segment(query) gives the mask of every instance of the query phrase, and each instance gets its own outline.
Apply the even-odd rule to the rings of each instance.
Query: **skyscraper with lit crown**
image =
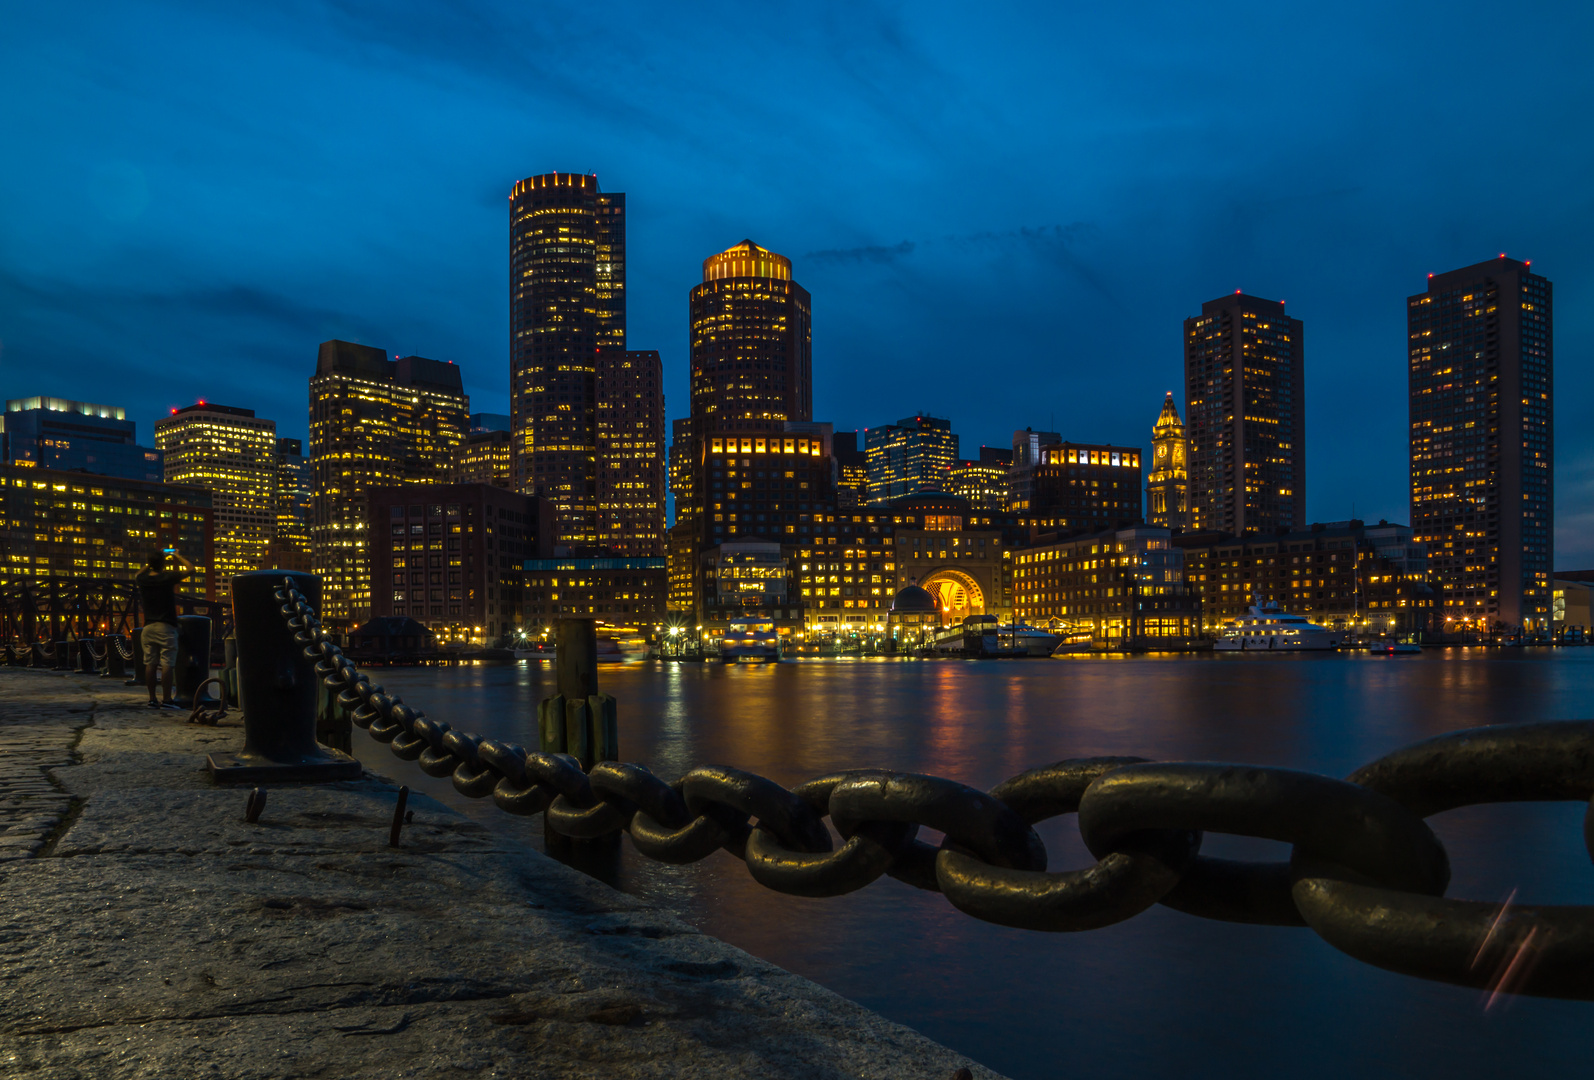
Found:
[[[176,410],[155,422],[154,429],[156,445],[164,454],[165,483],[206,488],[212,493],[215,525],[215,582],[218,598],[230,597],[231,576],[260,568],[276,530],[276,438],[274,421],[256,418],[253,410],[203,402]]]
[[[1189,495],[1186,434],[1172,392],[1168,392],[1160,414],[1153,427],[1153,448],[1151,466],[1147,481],[1147,519],[1151,524],[1171,528],[1183,528],[1189,525]]]
[[[626,348],[625,195],[601,192],[596,176],[555,172],[526,178],[514,185],[510,195],[510,293],[511,423],[516,485],[527,494],[542,492],[554,503],[561,541],[579,545],[599,544],[598,440],[599,384],[596,355],[599,348]]]

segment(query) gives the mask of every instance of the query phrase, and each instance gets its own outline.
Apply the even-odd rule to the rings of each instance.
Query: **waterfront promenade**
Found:
[[[997,1075],[857,1004],[696,930],[659,907],[596,882],[419,794],[400,849],[386,845],[397,787],[372,772],[407,768],[389,758],[368,761],[364,780],[325,786],[272,788],[259,824],[244,823],[246,791],[216,787],[203,769],[205,753],[242,746],[236,712],[215,729],[189,725],[184,714],[142,708],[140,691],[113,680],[0,668],[0,1005],[0,1074],[48,1077],[769,1077],[944,1078],[965,1067],[977,1078]]]

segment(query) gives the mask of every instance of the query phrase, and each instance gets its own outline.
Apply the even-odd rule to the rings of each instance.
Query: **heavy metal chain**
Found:
[[[297,642],[359,726],[434,777],[451,777],[457,791],[518,815],[545,814],[549,827],[570,838],[591,839],[626,832],[641,855],[674,865],[697,861],[723,848],[744,861],[755,881],[780,892],[820,898],[850,893],[885,875],[943,895],[960,911],[992,923],[1043,931],[1086,931],[1126,920],[1157,903],[1214,920],[1309,927],[1330,944],[1357,959],[1395,972],[1503,993],[1594,1000],[1594,907],[1500,904],[1444,898],[1450,875],[1447,852],[1423,818],[1463,806],[1506,801],[1588,802],[1584,841],[1594,859],[1594,721],[1494,726],[1458,731],[1400,749],[1340,779],[1283,768],[1106,757],[1068,760],[1027,771],[985,792],[939,777],[876,769],[840,771],[788,789],[758,775],[725,766],[702,766],[668,784],[641,765],[601,761],[586,773],[573,756],[535,751],[455,730],[374,686],[336,646],[289,577],[275,594]],[[1032,825],[1071,812],[1097,864],[1083,870],[1047,871],[1047,853]],[[1209,831],[1291,843],[1288,862],[1241,862],[1200,855],[1202,835]],[[921,827],[945,835],[937,847],[916,839]],[[843,841],[837,848],[824,817]]]

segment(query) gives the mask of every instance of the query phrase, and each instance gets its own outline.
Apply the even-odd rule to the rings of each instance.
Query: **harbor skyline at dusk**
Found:
[[[571,15],[530,16],[491,6],[435,14],[397,7],[379,16],[316,6],[235,16],[148,4],[110,12],[82,31],[44,10],[21,14],[1,51],[8,94],[32,105],[6,124],[28,170],[9,173],[0,266],[0,365],[29,392],[81,397],[84,380],[100,384],[142,424],[199,398],[246,402],[291,437],[306,436],[301,380],[317,343],[337,337],[458,363],[475,409],[509,412],[503,237],[507,198],[516,180],[551,168],[587,171],[629,198],[629,338],[660,353],[669,420],[687,415],[688,298],[705,256],[748,237],[788,256],[813,298],[814,411],[844,431],[891,423],[914,409],[950,417],[968,455],[1026,425],[1083,440],[1149,446],[1147,410],[1182,382],[1182,322],[1225,291],[1282,300],[1307,326],[1308,520],[1407,520],[1405,301],[1433,273],[1510,253],[1558,282],[1562,399],[1588,393],[1590,212],[1578,186],[1590,149],[1553,133],[1589,95],[1590,77],[1552,54],[1587,36],[1587,13],[1554,6],[1485,34],[1415,13],[1382,17],[1378,41],[1362,41],[1353,19],[1319,23],[1301,17],[1243,32],[1249,59],[1231,72],[1202,60],[1220,32],[1153,11],[1139,25],[1025,12],[1023,36],[1003,16],[914,18],[886,7],[817,14],[807,23],[664,21],[641,10],[600,30]],[[1566,423],[1557,446],[1557,551],[1564,566],[1593,561],[1594,436]],[[702,76],[736,54],[757,55],[769,86],[717,88]],[[595,55],[645,50],[651,63],[584,81]],[[1513,93],[1455,84],[1457,69],[1493,70]],[[1476,130],[1510,130],[1514,151]]]

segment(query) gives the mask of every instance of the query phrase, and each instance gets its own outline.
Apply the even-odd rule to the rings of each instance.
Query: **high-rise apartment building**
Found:
[[[5,414],[0,415],[0,461],[26,467],[74,470],[157,483],[163,482],[164,472],[161,451],[137,445],[135,422],[125,418],[125,409],[58,398],[37,396],[7,401]]]
[[[1235,533],[1301,528],[1305,523],[1306,480],[1303,323],[1286,315],[1284,303],[1236,293],[1204,303],[1201,315],[1184,321],[1191,526]]]
[[[262,568],[277,527],[276,425],[273,421],[257,418],[251,409],[202,402],[178,409],[154,423],[156,445],[163,452],[166,484],[200,487],[211,492],[214,517],[216,594],[223,599],[229,597],[232,576]]]
[[[597,544],[623,556],[660,557],[665,549],[666,468],[665,425],[662,367],[659,352],[604,347],[595,354],[599,390],[596,428],[597,490],[598,497]]]
[[[312,492],[308,464],[302,453],[302,440],[278,436],[275,446],[275,533],[265,559],[267,567],[309,571],[313,564],[311,549]]]
[[[1186,528],[1189,523],[1189,489],[1186,434],[1172,392],[1168,392],[1152,433],[1153,448],[1150,473],[1147,478],[1147,519],[1150,524],[1170,528]]]
[[[446,483],[466,435],[469,403],[456,365],[414,356],[389,360],[381,349],[335,340],[320,344],[316,372],[309,381],[313,565],[322,582],[322,618],[356,625],[368,619],[371,607],[367,495],[370,489],[402,483]]]
[[[1553,303],[1551,283],[1521,262],[1504,257],[1429,277],[1427,292],[1408,297],[1411,516],[1416,541],[1426,545],[1446,629],[1512,627],[1545,631],[1551,619],[1553,554]]]
[[[922,493],[945,493],[950,491],[951,471],[958,459],[958,438],[947,419],[921,415],[902,419],[895,424],[866,429],[865,442],[869,479],[869,501],[877,506],[895,498]]]
[[[1008,479],[1013,459],[1012,451],[1004,448],[981,446],[978,459],[958,460],[950,474],[950,493],[966,499],[972,508],[992,512],[1004,512],[1008,505]]]
[[[526,178],[515,185],[510,196],[510,299],[511,411],[516,484],[523,493],[544,493],[555,505],[560,535],[568,544],[600,544],[598,432],[600,389],[595,353],[601,348],[626,348],[625,195],[600,191],[596,176],[556,172]]]

